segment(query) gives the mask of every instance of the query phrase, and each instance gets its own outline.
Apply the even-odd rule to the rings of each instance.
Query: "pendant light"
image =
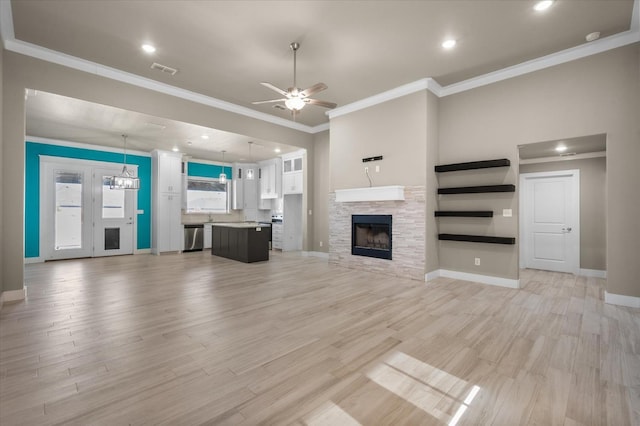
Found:
[[[225,173],[224,162],[225,150],[222,150],[222,162],[223,162],[221,174],[220,172],[219,177],[219,182],[222,183],[226,183],[227,181],[227,176]]]
[[[252,168],[247,168],[246,173],[246,179],[249,180],[253,180],[254,178],[254,169]],[[249,146],[249,161],[252,162],[252,153],[251,153],[253,141],[250,141],[248,142]]]
[[[124,159],[122,172],[118,175],[109,177],[109,183],[110,189],[115,189],[138,190],[140,187],[140,179],[127,169],[127,153],[126,149],[127,135],[123,134],[122,136],[124,141]]]

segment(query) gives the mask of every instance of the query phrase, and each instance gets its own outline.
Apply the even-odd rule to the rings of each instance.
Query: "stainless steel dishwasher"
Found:
[[[199,251],[203,251],[203,246],[204,224],[185,224],[184,227],[184,252]]]

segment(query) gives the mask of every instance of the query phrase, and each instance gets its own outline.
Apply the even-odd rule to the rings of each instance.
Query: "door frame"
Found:
[[[570,169],[566,170],[525,173],[521,173],[519,177],[519,230],[520,247],[519,254],[520,261],[519,266],[521,270],[527,267],[527,256],[529,253],[529,240],[528,236],[530,233],[527,224],[529,223],[528,219],[532,212],[527,208],[530,207],[527,202],[530,186],[526,183],[534,179],[560,177],[566,176],[571,178],[571,185],[575,202],[574,207],[570,213],[572,217],[572,233],[574,237],[569,248],[572,262],[571,269],[574,275],[580,275],[580,173],[579,169]]]
[[[91,201],[89,204],[90,216],[93,222],[96,213],[94,207],[95,202],[94,183],[94,170],[98,168],[101,169],[108,169],[112,168],[120,172],[122,168],[122,163],[79,159],[75,158],[39,155],[39,225],[40,229],[39,236],[39,245],[40,257],[43,261],[50,260],[47,255],[49,251],[47,244],[49,241],[44,235],[52,219],[50,209],[45,208],[51,196],[44,193],[47,182],[44,170],[44,163],[60,166],[81,167],[85,168],[90,171]],[[138,197],[136,193],[132,198],[133,204],[132,208],[133,210],[133,255],[137,254],[137,216],[138,212],[137,205]],[[94,227],[92,224],[90,233],[91,257],[94,257]],[[137,176],[138,166],[127,164],[127,168]]]

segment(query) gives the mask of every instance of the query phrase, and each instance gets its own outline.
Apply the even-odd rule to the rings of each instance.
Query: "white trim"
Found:
[[[312,251],[302,251],[301,254],[304,257],[315,257],[328,260],[329,258],[329,253],[324,252]]]
[[[5,291],[0,294],[0,308],[5,302],[10,302],[24,300],[26,297],[26,287],[21,288],[23,289]]]
[[[533,164],[564,161],[577,160],[585,159],[606,157],[606,151],[600,151],[598,152],[594,152],[578,154],[571,156],[563,156],[547,157],[528,159],[519,160],[519,164]]]
[[[41,256],[37,256],[39,257],[34,257],[24,258],[24,264],[28,264],[43,263],[45,262],[45,258]]]
[[[195,163],[209,165],[213,165],[229,167],[233,167],[233,163],[220,162],[216,161],[208,160],[204,160],[192,158],[191,158],[187,160],[183,160],[189,163]]]
[[[434,79],[429,78],[425,78],[386,91],[325,112],[332,119],[344,115],[379,104],[420,91],[427,90],[430,86],[429,81]],[[441,87],[434,81],[431,85],[431,87]]]
[[[640,297],[631,296],[608,293],[605,289],[605,303],[622,306],[634,308],[640,308]]]
[[[442,89],[440,97],[444,97],[498,82],[530,73],[579,59],[600,53],[640,41],[640,32],[636,31],[625,31],[590,43],[577,46],[534,59],[509,67],[446,86]],[[635,4],[639,1],[635,0]]]
[[[142,249],[135,249],[134,247],[133,255],[146,254],[152,254],[151,249],[152,248]]]
[[[50,163],[54,163],[58,165],[84,166],[88,166],[92,168],[112,168],[115,170],[119,169],[122,163],[117,163],[108,161],[88,160],[78,158],[43,155],[39,155],[40,167],[42,166],[42,162]],[[138,175],[138,165],[134,164],[127,164],[127,168],[136,176]],[[134,211],[138,209],[134,209]]]
[[[277,125],[308,133],[314,133],[314,127],[295,122],[251,109],[215,98],[143,77],[59,52],[13,38],[4,40],[6,50],[32,57],[102,77],[154,91],[241,115],[271,123]],[[3,0],[0,4],[8,3]]]
[[[437,278],[440,277],[440,270],[435,270],[425,274],[425,281],[427,282]]]
[[[41,137],[35,137],[26,135],[25,138],[25,142],[30,142],[51,145],[85,149],[106,152],[123,154],[123,148],[119,148],[100,145],[95,145],[83,143],[60,140]],[[147,157],[151,157],[151,153],[147,152],[132,150],[127,149],[127,155],[134,155]],[[127,164],[127,166],[132,166],[134,165]]]
[[[536,269],[527,263],[528,258],[529,242],[527,225],[529,212],[528,206],[532,208],[527,200],[529,186],[527,183],[534,179],[566,176],[571,177],[571,183],[573,195],[573,202],[570,204],[575,207],[575,211],[571,212],[573,216],[571,220],[573,239],[572,245],[568,248],[571,258],[570,264],[571,270],[562,272],[568,272],[576,275],[580,275],[580,241],[581,237],[580,216],[580,169],[525,173],[520,173],[519,184],[519,232],[520,243],[519,246],[519,269],[527,269],[525,268]]]
[[[404,194],[404,186],[394,185],[396,186],[385,186],[360,188],[340,189],[335,190],[335,202],[352,202],[375,201],[402,201],[405,199]]]
[[[510,279],[462,272],[442,269],[430,272],[428,275],[433,278],[442,277],[468,281],[484,284],[516,289],[520,289],[520,283],[519,279]]]
[[[600,53],[640,41],[640,0],[634,0],[630,26],[630,30],[524,62],[519,64],[459,82],[443,87],[431,78],[424,78],[337,108],[326,113],[330,119],[416,92],[427,89],[439,97],[452,95],[554,66]],[[312,127],[194,92],[129,73],[15,39],[10,0],[1,0],[0,5],[0,27],[5,49],[11,51],[100,76],[180,98],[292,129],[313,134],[328,130],[329,122]]]
[[[607,277],[607,271],[605,270],[600,270],[588,269],[580,268],[579,273],[580,276],[592,277],[606,279]]]

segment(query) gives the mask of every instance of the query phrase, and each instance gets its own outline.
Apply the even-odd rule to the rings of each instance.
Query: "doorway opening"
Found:
[[[606,134],[588,136],[543,142],[519,146],[520,163],[520,268],[540,269],[606,278]]]

